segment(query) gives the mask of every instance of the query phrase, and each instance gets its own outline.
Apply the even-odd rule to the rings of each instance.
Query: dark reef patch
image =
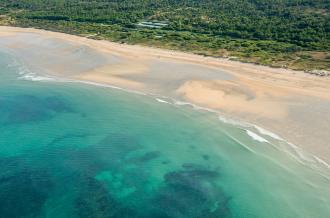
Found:
[[[142,164],[147,162],[158,158],[159,156],[160,158],[161,153],[158,151],[149,151],[151,152],[146,152],[146,153],[140,156],[129,159],[129,162],[137,164]]]
[[[33,169],[26,165],[22,160],[14,158],[4,158],[6,159],[1,159],[0,164],[1,169],[0,176],[0,213],[1,217],[10,217],[14,218],[19,217],[39,217],[42,208],[53,186],[53,183],[47,171],[40,169]]]
[[[73,110],[64,100],[60,98],[55,96],[43,98],[36,97],[31,95],[17,95],[19,96],[8,97],[1,99],[0,104],[0,113],[1,111],[0,119],[0,123],[5,124],[18,124],[30,122],[35,122],[47,120],[53,118],[58,113],[69,112],[73,112]]]
[[[170,161],[169,160],[165,160],[161,162],[163,163],[162,164],[166,165],[170,163]]]
[[[223,193],[221,189],[216,183],[216,181],[220,174],[216,171],[206,169],[202,166],[191,164],[184,164],[183,170],[171,172],[164,175],[164,186],[158,190],[155,198],[151,200],[153,209],[158,214],[162,214],[166,217],[202,217],[206,218],[211,217],[230,217],[230,212],[227,206],[229,198]]]
[[[85,149],[89,154],[93,155],[93,159],[94,159],[104,164],[112,167],[112,169],[116,168],[118,171],[122,166],[122,164],[126,161],[126,157],[127,157],[133,152],[142,149],[142,147],[136,138],[132,136],[123,134],[109,134],[109,135],[96,144]]]
[[[94,149],[101,150],[106,153],[112,155],[110,156],[114,156],[122,158],[124,157],[131,152],[141,149],[142,147],[136,139],[137,138],[128,135],[120,134],[110,134],[102,140],[94,146],[93,145]]]
[[[90,135],[86,134],[81,133],[83,134],[73,133],[69,133],[64,135],[53,139],[48,145],[51,146],[58,143],[62,142],[63,140],[75,138],[84,138]]]
[[[48,158],[48,162],[51,162],[55,164],[63,170],[70,171],[73,173],[84,174],[88,175],[90,177],[94,177],[100,172],[106,170],[115,171],[119,171],[125,166],[124,162],[128,163],[126,157],[132,152],[137,150],[141,148],[138,142],[133,137],[122,134],[110,134],[96,144],[79,148],[72,147],[65,149],[62,147],[56,147],[49,151],[48,149],[47,155],[52,153],[52,156]],[[85,135],[75,134],[68,134],[53,140],[50,145],[56,143],[69,137],[85,137]]]
[[[203,157],[202,158],[205,160],[209,160],[210,158],[210,156],[205,154],[201,156]]]
[[[88,217],[99,218],[131,218],[136,216],[133,210],[123,205],[117,201],[110,195],[106,189],[103,184],[92,178],[88,178],[79,184],[80,188],[80,192],[78,196],[75,201],[75,209],[78,217],[84,218]]]

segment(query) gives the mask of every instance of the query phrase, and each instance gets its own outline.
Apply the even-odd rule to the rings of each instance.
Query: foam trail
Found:
[[[156,98],[157,101],[161,103],[170,104],[169,102],[159,98]]]
[[[254,128],[261,134],[275,139],[281,141],[285,141],[281,137],[274,133],[256,125],[247,123],[245,122],[239,121],[232,119],[227,118],[223,116],[218,116],[219,120],[225,123],[237,126],[239,126],[247,128]]]
[[[218,114],[219,112],[215,110],[208,108],[199,106],[195,104],[188,102],[180,101],[173,99],[175,105],[182,106],[191,106],[193,109],[198,110],[206,111]]]
[[[265,142],[269,143],[270,142],[257,134],[249,130],[246,130],[246,132],[250,137],[256,141],[263,142]]]
[[[244,148],[253,153],[257,153],[255,151],[245,144],[241,142],[241,141],[230,134],[226,131],[223,131],[227,136],[240,145]]]
[[[330,165],[328,163],[314,155],[313,157],[317,160],[316,161],[320,163],[321,164],[322,164],[329,169],[330,169]]]
[[[65,80],[67,81],[62,81],[64,82],[81,83],[91,85],[102,87],[116,89],[131,93],[142,95],[147,95],[146,93],[133,90],[129,89],[126,89],[119,87],[107,84],[100,83],[88,81],[78,80]]]
[[[260,132],[263,136],[264,135],[271,137],[280,141],[284,141],[284,139],[283,139],[279,136],[274,133],[260,127],[256,125],[252,125],[258,130],[259,134]]]
[[[28,73],[24,75],[23,75],[17,79],[21,79],[33,81],[55,81],[55,79],[50,77],[38,76],[33,73]]]
[[[17,78],[20,79],[32,81],[54,81],[58,82],[75,83],[80,83],[84,84],[91,85],[108,88],[116,89],[131,93],[133,93],[141,95],[148,95],[145,93],[133,90],[121,88],[119,87],[107,84],[98,83],[89,81],[78,80],[68,79],[64,79],[60,78],[52,77],[39,76],[34,73],[29,73],[31,72],[26,73],[23,71],[22,71],[18,74],[23,75]]]
[[[244,122],[238,121],[233,119],[227,118],[223,116],[219,116],[218,119],[224,123],[229,124],[236,126],[245,127],[245,128],[252,127],[252,125],[250,125]]]

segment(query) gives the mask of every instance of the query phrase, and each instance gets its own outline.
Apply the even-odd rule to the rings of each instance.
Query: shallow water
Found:
[[[1,37],[0,43],[1,51],[5,50],[19,58],[19,62],[29,67],[34,73],[51,74],[60,72],[64,75],[71,76],[84,73],[107,64],[114,64],[120,62],[122,59],[115,55],[106,55],[100,52],[96,52],[88,47],[77,43],[69,42],[55,38],[45,37],[39,34],[33,33],[21,33],[16,35]]]
[[[305,154],[301,153],[283,141],[272,138],[250,126],[239,126],[221,122],[216,114],[176,104],[166,104],[149,96],[130,93],[124,91],[81,84],[50,81],[29,81],[17,79],[23,66],[15,65],[14,57],[0,54],[0,210],[0,217],[204,217],[330,217],[330,181],[325,177],[329,175],[325,168],[318,168]]]

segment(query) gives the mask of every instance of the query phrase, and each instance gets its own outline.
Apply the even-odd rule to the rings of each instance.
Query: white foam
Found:
[[[255,133],[249,130],[246,130],[246,132],[253,140],[261,142],[265,142],[269,143],[269,141]]]
[[[100,83],[88,81],[78,80],[62,80],[62,82],[68,82],[77,83],[81,83],[91,85],[102,87],[116,89],[131,93],[142,95],[147,95],[146,93],[133,90],[129,89],[126,89],[119,87],[107,84]]]
[[[215,110],[208,108],[199,106],[195,104],[188,102],[180,101],[173,99],[175,105],[182,106],[191,106],[193,109],[198,110],[206,111],[214,113],[217,113],[218,115],[219,112]]]
[[[23,75],[18,78],[19,79],[21,79],[33,81],[54,81],[58,82],[75,83],[79,83],[96,86],[108,88],[116,89],[124,91],[141,95],[148,95],[145,93],[133,90],[121,88],[119,87],[107,84],[100,83],[88,81],[79,80],[67,79],[53,77],[39,76],[34,73],[28,72],[27,74],[26,71],[20,71],[20,75]]]
[[[18,78],[21,79],[33,81],[53,81],[56,79],[49,77],[39,76],[33,73],[29,73],[25,74]]]
[[[157,101],[161,103],[170,104],[170,102],[164,100],[159,98],[156,98]]]
[[[330,165],[326,162],[320,158],[316,156],[312,156],[316,159],[315,160],[329,169],[330,169]]]
[[[24,80],[35,81],[53,81],[56,79],[46,76],[42,76],[35,74],[37,73],[32,72],[27,68],[25,64],[20,62],[16,59],[13,59],[13,62],[9,67],[17,68],[20,71],[18,72],[19,76],[18,79]]]
[[[284,139],[283,139],[279,136],[274,133],[262,128],[258,126],[254,125],[254,126],[259,132],[260,133],[263,135],[265,135],[281,141],[284,141]]]
[[[242,142],[238,139],[230,134],[226,131],[224,131],[225,134],[234,141],[243,147],[251,152],[256,153],[256,152],[247,145],[246,144]]]
[[[224,123],[229,124],[236,126],[244,127],[246,128],[251,127],[253,126],[244,122],[238,121],[233,119],[227,118],[223,116],[219,116],[218,119]]]
[[[280,141],[284,141],[285,140],[276,134],[270,131],[256,125],[247,123],[246,122],[238,121],[233,119],[227,118],[223,116],[218,116],[219,120],[225,123],[237,126],[240,126],[245,128],[249,128],[253,127],[254,128],[261,134],[275,139]]]

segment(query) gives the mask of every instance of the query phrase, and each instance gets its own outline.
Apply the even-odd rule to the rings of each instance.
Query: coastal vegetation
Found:
[[[231,59],[278,67],[309,71],[318,70],[330,71],[330,2],[326,0],[207,0],[203,1],[195,0],[96,0],[92,1],[74,0],[1,0],[0,5],[0,24],[23,27],[33,27],[79,35],[97,39],[103,39],[122,43],[135,44],[186,51],[207,56],[220,57],[227,57]],[[165,24],[158,27],[138,25],[144,22],[155,22]]]

